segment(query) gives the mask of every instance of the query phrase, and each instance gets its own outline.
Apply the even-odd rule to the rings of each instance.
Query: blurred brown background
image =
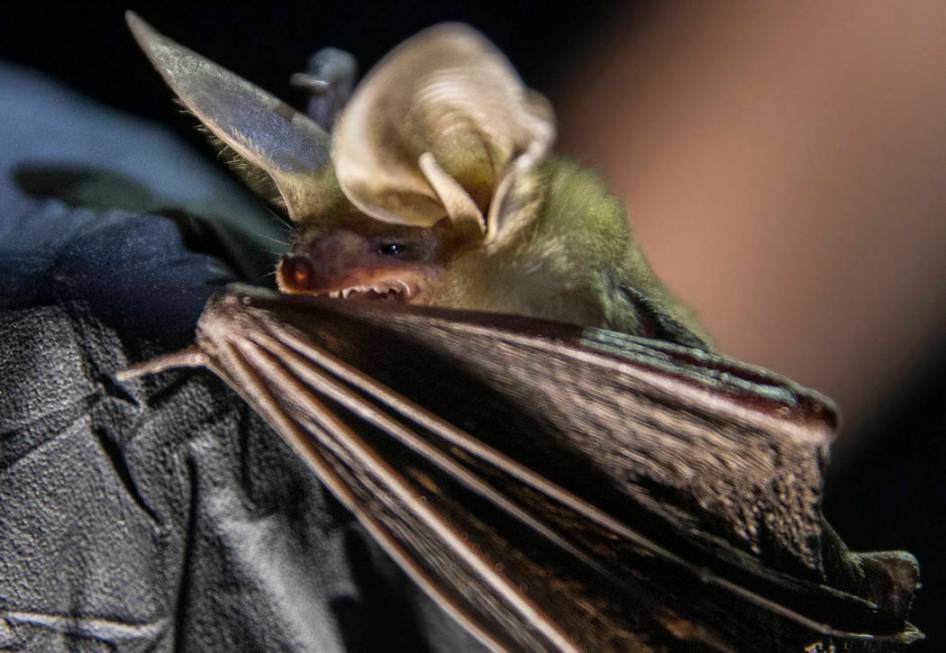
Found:
[[[929,637],[910,651],[946,651],[946,624],[942,619],[946,597],[946,129],[946,1],[753,2],[659,3],[604,22],[598,38],[556,82],[563,150],[602,171],[629,207],[631,222],[658,274],[697,310],[722,352],[769,367],[825,392],[839,403],[846,423],[833,451],[825,488],[825,514],[854,550],[908,549],[920,559],[922,584],[912,616]]]
[[[854,2],[728,3],[669,3],[645,20],[613,21],[595,46],[557,88],[563,150],[603,171],[629,206],[632,223],[659,275],[697,310],[723,352],[773,368],[829,394],[839,402],[852,432],[872,417],[880,397],[890,397],[943,344],[946,322],[946,4],[940,0],[899,2],[870,0]]]

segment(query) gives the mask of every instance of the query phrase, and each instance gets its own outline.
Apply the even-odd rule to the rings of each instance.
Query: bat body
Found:
[[[539,317],[666,339],[686,345],[708,346],[693,318],[660,284],[634,241],[621,202],[609,194],[596,174],[550,154],[555,122],[546,99],[525,88],[506,59],[484,37],[464,26],[447,24],[428,29],[395,49],[346,98],[356,68],[348,56],[333,50],[316,54],[307,73],[292,80],[316,94],[306,117],[241,78],[160,35],[131,14],[128,21],[141,46],[186,107],[198,117],[248,184],[272,203],[282,208],[295,227],[292,243],[277,272],[278,286],[285,293],[370,298]]]
[[[247,183],[283,210],[297,229],[276,273],[280,290],[297,298],[238,291],[212,300],[200,322],[195,348],[136,368],[134,374],[180,365],[208,366],[263,415],[413,580],[482,642],[497,651],[889,651],[920,636],[906,620],[919,572],[908,553],[851,554],[820,515],[821,474],[837,421],[830,401],[770,373],[711,354],[698,326],[656,279],[631,236],[623,209],[593,174],[550,154],[555,124],[546,100],[525,88],[505,58],[477,33],[458,25],[434,26],[392,51],[349,95],[355,64],[341,52],[322,52],[294,82],[314,92],[307,116],[153,30],[131,14],[128,22],[146,53],[185,105],[230,154]],[[338,297],[387,301],[335,301]]]

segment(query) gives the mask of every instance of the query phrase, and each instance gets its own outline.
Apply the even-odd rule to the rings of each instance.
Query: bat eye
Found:
[[[396,242],[384,243],[376,249],[377,253],[384,256],[398,256],[402,254],[406,251],[406,246]]]

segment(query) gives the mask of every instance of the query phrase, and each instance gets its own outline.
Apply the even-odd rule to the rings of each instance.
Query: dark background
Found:
[[[573,3],[560,1],[510,0],[502,2],[405,2],[392,3],[336,2],[288,2],[269,4],[216,2],[202,3],[162,2],[30,3],[13,6],[0,23],[0,55],[47,72],[103,102],[155,120],[180,126],[194,123],[171,104],[169,92],[145,59],[125,26],[124,11],[130,8],[162,33],[234,71],[280,97],[303,105],[305,96],[288,84],[290,75],[303,69],[307,58],[319,47],[330,45],[356,53],[362,73],[399,42],[423,28],[442,21],[459,20],[480,28],[507,54],[530,84],[548,93],[582,54],[588,52],[602,24],[628,18],[628,7],[615,2],[589,3],[578,11]],[[641,20],[654,10],[647,2],[630,12],[630,20]]]
[[[291,73],[300,71],[312,50],[328,44],[355,52],[364,71],[394,45],[425,26],[444,20],[462,20],[482,29],[509,57],[530,85],[549,95],[559,108],[565,150],[603,168],[633,207],[638,204],[632,185],[621,184],[625,156],[632,161],[635,148],[611,137],[613,153],[601,150],[610,133],[597,128],[617,119],[611,111],[619,100],[585,90],[611,75],[607,88],[616,95],[626,94],[622,79],[654,85],[636,73],[620,77],[626,50],[642,42],[640,55],[626,70],[667,67],[659,83],[677,86],[681,97],[692,99],[698,124],[701,89],[672,66],[706,51],[698,31],[714,24],[695,20],[698,11],[649,2],[584,4],[511,0],[504,2],[406,2],[402,3],[298,2],[264,5],[102,2],[87,6],[34,2],[5,9],[0,25],[0,57],[43,71],[102,102],[169,126],[213,157],[192,124],[172,103],[170,93],[135,45],[124,24],[123,11],[130,6],[158,30],[289,101],[301,106],[304,98],[287,83]],[[735,296],[757,287],[765,268],[739,268],[747,289],[726,287],[716,295],[699,293],[699,279],[707,270],[696,270],[693,283],[673,271],[687,266],[660,239],[687,238],[671,215],[643,216],[642,236],[657,268],[704,314],[723,351],[774,367],[839,398],[851,419],[835,450],[826,492],[826,514],[852,548],[861,550],[908,549],[920,558],[923,583],[913,620],[931,639],[911,650],[943,650],[946,639],[946,547],[946,482],[946,364],[941,311],[919,312],[914,308],[946,301],[946,282],[941,261],[929,260],[923,288],[910,276],[879,300],[893,323],[920,325],[901,338],[855,333],[851,327],[869,319],[840,313],[847,305],[829,292],[819,304],[806,304],[803,324],[818,323],[842,341],[854,341],[856,358],[887,361],[866,371],[831,358],[831,344],[796,327],[787,335],[740,313],[741,332],[713,311]],[[741,58],[753,58],[771,43],[794,39],[788,46],[805,52],[809,27],[790,30],[759,20],[742,31],[760,39]],[[878,267],[890,267],[889,257],[928,257],[928,243],[907,244],[899,251],[872,252]],[[753,298],[768,313],[800,310],[778,292]],[[916,96],[906,113],[937,108],[941,98]],[[687,192],[687,178],[673,178],[676,188],[655,186],[663,196]],[[851,49],[885,48],[883,39],[858,41],[853,37]],[[853,151],[840,154],[860,171],[868,154]],[[931,203],[930,218],[946,224],[946,205]],[[842,242],[831,265],[846,271]],[[905,182],[894,180],[887,195],[905,192]],[[716,18],[727,30],[743,18]],[[845,12],[832,11],[824,19],[844,22]],[[765,250],[759,259],[779,260],[780,252]],[[819,365],[830,359],[831,374],[819,376]],[[839,234],[858,227],[855,223],[838,222]],[[666,152],[678,144],[658,141],[653,147]],[[833,288],[829,280],[815,279],[812,287]],[[864,61],[869,81],[871,59],[866,55],[851,61]],[[798,76],[817,75],[817,69],[796,69]],[[792,124],[786,122],[784,138],[793,140]],[[673,110],[670,106],[653,110],[657,117]],[[946,152],[946,139],[930,150]],[[701,209],[711,213],[715,208],[707,202]],[[918,292],[915,304],[903,302]],[[740,247],[758,249],[752,241]],[[785,73],[775,70],[767,78]]]

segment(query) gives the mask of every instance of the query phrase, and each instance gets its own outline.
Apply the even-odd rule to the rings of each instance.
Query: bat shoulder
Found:
[[[615,330],[659,337],[685,344],[707,347],[708,339],[691,310],[673,296],[658,279],[634,236],[632,224],[622,200],[610,191],[604,179],[596,171],[563,157],[548,160],[540,172],[544,175],[546,194],[541,216],[537,221],[535,241],[541,250],[558,253],[561,262],[558,269],[565,273],[572,286],[586,289],[600,307],[601,325]],[[674,324],[673,333],[686,334],[684,338],[670,337],[667,328],[643,328],[642,320],[657,325]]]

